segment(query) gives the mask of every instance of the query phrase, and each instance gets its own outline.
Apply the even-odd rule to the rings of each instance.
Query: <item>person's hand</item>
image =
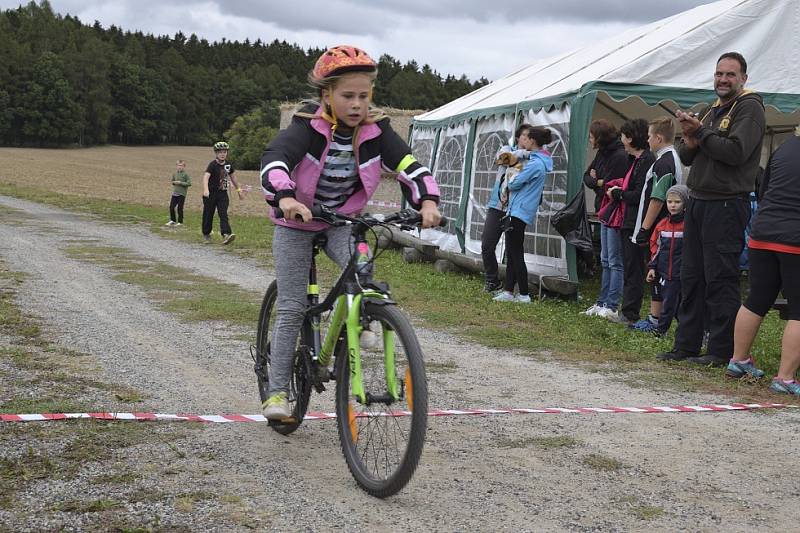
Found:
[[[429,200],[424,200],[420,209],[419,212],[422,217],[422,222],[421,224],[422,228],[429,228],[438,226],[441,221],[442,216],[435,201]]]
[[[701,121],[693,114],[679,110],[675,113],[682,130],[683,137],[693,137],[697,131],[702,127]]]
[[[650,269],[647,274],[646,279],[646,281],[651,283],[655,280],[656,274],[655,270],[654,269]]]
[[[279,208],[283,211],[285,220],[300,221],[296,218],[299,216],[302,220],[303,224],[312,220],[312,214],[308,207],[298,201],[294,198],[286,197],[279,200]]]
[[[246,196],[246,191],[244,191],[240,188],[237,188],[237,193],[239,200],[243,200]]]
[[[621,187],[617,186],[612,186],[614,187],[609,188],[606,193],[609,199],[613,200],[617,200],[621,199],[622,195],[622,191]]]
[[[648,246],[650,238],[650,230],[643,227],[641,227],[639,231],[635,237],[635,241],[637,245],[645,247]]]
[[[591,170],[590,168],[589,174],[593,179],[597,180],[597,175],[596,170],[592,168]]]
[[[203,197],[208,198],[210,195],[209,190],[205,189],[203,193]]]

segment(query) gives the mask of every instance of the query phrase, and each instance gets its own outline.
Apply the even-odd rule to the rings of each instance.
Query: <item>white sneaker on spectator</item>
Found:
[[[532,301],[530,295],[523,295],[521,294],[517,296],[515,301],[518,303],[531,303]]]
[[[176,224],[174,221],[171,220],[164,225],[166,226],[172,226]]]
[[[596,314],[596,316],[607,319],[612,321],[617,320],[619,316],[617,311],[606,307],[602,307]]]
[[[596,304],[593,304],[592,306],[587,309],[583,312],[581,313],[587,316],[592,316],[596,315],[601,308],[603,307]]]
[[[503,302],[512,302],[516,301],[515,295],[512,293],[504,290],[498,294],[493,298],[494,301]]]

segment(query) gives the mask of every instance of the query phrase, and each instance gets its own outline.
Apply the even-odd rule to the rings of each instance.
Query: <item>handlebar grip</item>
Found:
[[[278,207],[275,207],[274,210],[274,216],[279,219],[284,218],[285,218],[284,213],[282,209]]]
[[[323,213],[323,209],[318,205],[314,205],[314,206],[310,208],[311,213],[314,218],[320,217]],[[276,218],[285,218],[283,210],[279,207],[274,207],[274,214]],[[296,221],[302,222],[302,218],[299,214],[294,217]]]

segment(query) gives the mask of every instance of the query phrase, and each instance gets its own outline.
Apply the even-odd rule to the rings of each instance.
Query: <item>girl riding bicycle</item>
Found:
[[[364,51],[352,46],[336,46],[323,53],[308,76],[310,84],[319,91],[320,102],[306,105],[296,113],[289,127],[281,132],[267,147],[261,159],[261,179],[267,202],[283,211],[285,218],[270,217],[276,226],[273,237],[273,256],[278,288],[277,317],[270,355],[269,397],[263,404],[264,416],[271,420],[282,420],[292,416],[287,399],[292,360],[307,301],[307,287],[313,238],[321,232],[327,235],[326,254],[342,268],[351,256],[351,233],[348,227],[331,227],[323,222],[312,221],[310,207],[320,204],[347,215],[358,214],[378,187],[383,166],[395,171],[405,199],[422,214],[422,227],[435,227],[441,218],[438,208],[439,192],[436,182],[428,169],[416,161],[406,143],[391,129],[388,118],[377,109],[370,109],[372,89],[377,73],[377,65]]]

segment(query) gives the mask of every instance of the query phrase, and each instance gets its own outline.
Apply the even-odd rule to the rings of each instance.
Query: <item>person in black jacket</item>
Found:
[[[655,161],[654,155],[648,148],[648,122],[643,119],[634,119],[624,123],[620,129],[622,143],[626,151],[633,159],[626,187],[613,187],[608,190],[609,197],[625,203],[625,213],[620,231],[622,244],[624,271],[623,297],[620,311],[615,320],[628,325],[639,320],[644,291],[647,256],[646,250],[635,243],[632,239],[634,228],[636,226],[640,203],[646,175]]]
[[[739,283],[739,259],[744,243],[744,231],[750,215],[749,193],[753,190],[760,159],[766,120],[761,96],[744,89],[747,66],[745,59],[737,52],[722,54],[717,63],[714,78],[714,87],[718,99],[700,119],[686,112],[678,111],[676,115],[682,128],[682,139],[677,150],[683,164],[692,166],[686,183],[691,193],[686,212],[682,272],[682,300],[678,313],[679,322],[672,351],[657,355],[660,360],[683,360],[702,365],[726,366],[733,351],[733,331],[736,315],[741,302]],[[699,356],[706,319],[708,324],[709,336],[706,355]]]
[[[746,303],[739,308],[735,323],[733,356],[726,370],[727,375],[738,378],[746,376],[763,377],[763,372],[757,369],[750,355],[750,349],[764,317],[771,307],[778,293],[782,291],[788,305],[788,320],[783,334],[780,367],[770,387],[772,391],[800,396],[800,384],[795,381],[795,375],[800,365],[800,212],[797,208],[800,201],[800,125],[792,137],[785,141],[771,157],[760,188],[759,207],[754,217],[749,243],[750,253],[750,291]]]
[[[630,166],[629,156],[625,151],[616,128],[604,118],[592,122],[589,131],[589,144],[598,151],[583,178],[585,185],[595,193],[594,207],[597,214],[604,194],[606,183],[614,179],[623,178]],[[588,316],[608,313],[616,310],[622,288],[623,278],[623,266],[621,244],[617,239],[607,239],[603,237],[607,232],[601,227],[601,260],[602,266],[601,291],[596,303],[583,312]]]
[[[630,160],[619,138],[619,134],[615,126],[605,119],[598,119],[591,123],[589,133],[589,142],[592,148],[597,150],[595,157],[587,169],[583,177],[584,184],[595,193],[594,207],[595,213],[599,211],[601,199],[604,193],[604,184],[612,179],[624,177],[630,166]]]

